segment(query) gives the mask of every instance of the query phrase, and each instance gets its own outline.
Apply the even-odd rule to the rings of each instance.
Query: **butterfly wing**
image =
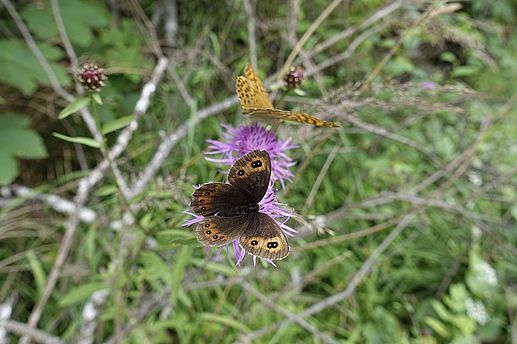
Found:
[[[297,122],[316,126],[337,127],[340,126],[333,122],[323,120],[305,113],[289,111],[277,109],[248,108],[247,110],[249,115],[252,115],[257,118],[269,120],[274,118],[275,119],[286,121]]]
[[[238,76],[236,82],[236,91],[245,115],[247,113],[247,109],[250,108],[273,109],[272,103],[268,96],[268,94],[261,80],[249,64],[244,68],[245,76]]]
[[[317,126],[338,127],[337,123],[323,120],[313,116],[304,113],[275,109],[262,82],[249,63],[244,70],[245,76],[238,76],[236,82],[236,90],[243,110],[243,114],[253,116],[263,120],[270,121],[274,119],[302,123]]]
[[[208,216],[202,222],[198,223],[195,232],[196,237],[199,242],[206,246],[211,247],[223,246],[238,238],[246,229],[250,222],[254,214],[248,214],[232,217]]]
[[[191,206],[194,213],[204,216],[214,215],[223,210],[233,207],[247,204],[248,203],[246,194],[244,194],[235,187],[227,183],[205,183],[195,190],[192,196]]]
[[[250,63],[245,66],[244,72],[246,77],[251,83],[257,92],[258,97],[264,104],[264,105],[268,104],[268,107],[273,108],[273,106],[270,99],[269,98],[267,90],[259,77],[252,67]]]
[[[259,203],[264,196],[269,186],[271,171],[271,163],[269,155],[266,151],[255,150],[245,155],[236,161],[230,169],[228,176],[228,182],[236,189],[246,196],[248,203]]]
[[[265,259],[274,260],[284,259],[289,254],[290,248],[286,236],[283,232],[278,224],[269,216],[263,213],[257,212],[259,213],[249,214],[252,218],[246,229],[240,237],[239,240],[239,245],[247,252],[251,254]]]

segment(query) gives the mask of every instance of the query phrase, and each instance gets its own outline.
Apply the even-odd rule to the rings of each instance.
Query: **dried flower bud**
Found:
[[[294,88],[299,87],[302,83],[304,79],[304,74],[302,69],[298,67],[294,68],[295,67],[291,67],[290,71],[284,76],[284,80],[289,88]]]
[[[105,81],[107,78],[104,74],[104,70],[97,65],[92,63],[83,63],[78,69],[76,77],[83,87],[89,91],[97,92],[105,85]]]

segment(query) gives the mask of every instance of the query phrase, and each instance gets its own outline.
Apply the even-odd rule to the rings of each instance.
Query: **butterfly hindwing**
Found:
[[[289,254],[290,248],[286,236],[278,224],[270,216],[259,212],[252,214],[253,217],[244,232],[239,239],[239,245],[247,252],[251,254],[265,259],[274,260],[284,259]]]
[[[237,160],[231,168],[228,175],[228,182],[246,196],[249,203],[259,203],[264,196],[269,186],[271,171],[271,163],[269,155],[266,151],[255,150],[249,153]]]
[[[192,196],[191,206],[194,213],[204,216],[208,216],[213,215],[225,209],[232,207],[245,205],[247,202],[246,196],[235,187],[227,183],[205,183],[195,190]]]
[[[270,119],[275,119],[308,124],[316,126],[337,127],[339,126],[336,123],[328,121],[323,120],[318,118],[304,113],[275,109],[246,108],[244,111],[248,114],[252,115],[255,117],[267,120]]]
[[[202,222],[198,223],[195,232],[197,240],[204,245],[210,247],[215,247],[225,245],[238,238],[246,229],[250,222],[253,215],[251,214],[230,217],[210,216],[206,217]]]

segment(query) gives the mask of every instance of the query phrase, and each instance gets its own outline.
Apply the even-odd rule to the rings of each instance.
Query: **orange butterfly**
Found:
[[[279,120],[284,120],[308,124],[316,126],[338,127],[338,124],[320,119],[304,113],[298,112],[275,109],[262,82],[249,63],[244,70],[245,76],[238,76],[236,82],[236,91],[242,107],[244,115],[252,115],[258,118],[268,120],[274,119]]]

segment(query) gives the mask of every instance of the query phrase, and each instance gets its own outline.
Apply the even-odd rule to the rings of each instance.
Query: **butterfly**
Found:
[[[242,107],[244,115],[252,115],[258,118],[268,120],[274,119],[279,120],[283,120],[303,123],[316,126],[339,127],[336,123],[323,120],[304,113],[275,109],[262,82],[249,63],[244,70],[244,76],[238,76],[236,80],[236,91]]]
[[[204,245],[210,247],[216,247],[228,244],[234,240],[238,240],[240,247],[250,254],[270,260],[279,260],[285,258],[289,253],[290,248],[286,236],[275,220],[265,213],[260,212],[259,202],[263,199],[268,189],[271,173],[271,160],[266,150],[255,150],[238,159],[230,169],[226,183],[207,183],[202,185],[193,192],[191,205],[193,212],[205,218],[196,225],[195,233],[197,240]]]

